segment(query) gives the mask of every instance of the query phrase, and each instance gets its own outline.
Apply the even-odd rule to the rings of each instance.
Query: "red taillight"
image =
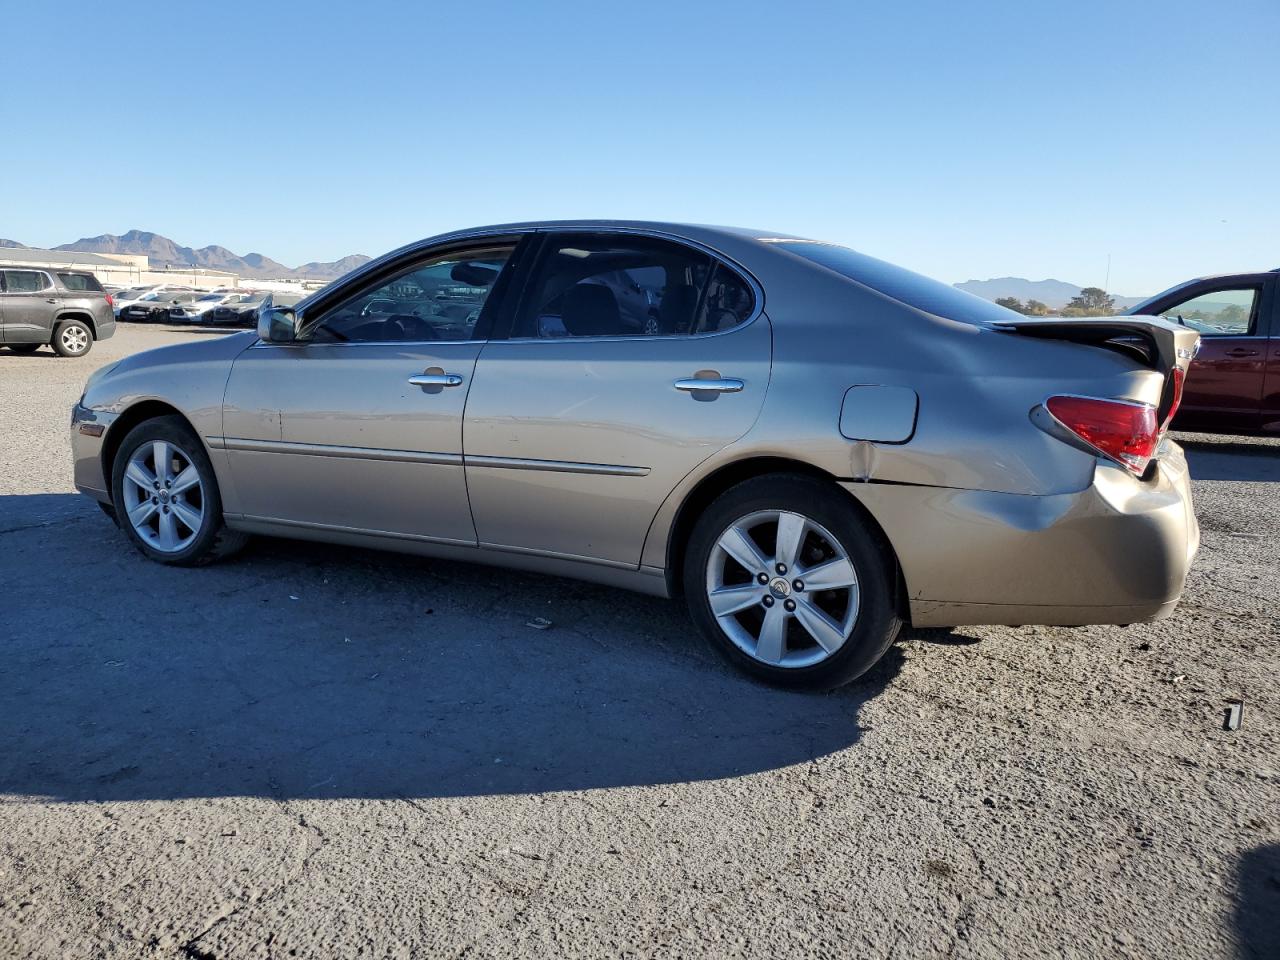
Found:
[[[109,307],[113,307],[114,305],[113,297],[109,294],[106,294],[106,301]]]
[[[1045,401],[1045,407],[1057,421],[1100,452],[1124,466],[1137,476],[1143,474],[1156,452],[1160,437],[1155,408],[1148,404],[1117,400],[1071,396],[1054,396]]]
[[[1182,398],[1185,373],[1180,367],[1174,367],[1171,375],[1173,379],[1173,395],[1170,408],[1163,422],[1160,427],[1161,433],[1167,430],[1179,407]]]

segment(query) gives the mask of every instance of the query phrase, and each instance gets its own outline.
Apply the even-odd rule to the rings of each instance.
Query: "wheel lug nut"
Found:
[[[787,571],[786,565],[782,563],[778,563],[775,568],[778,574],[781,575],[785,574]]]
[[[804,584],[802,580],[798,579],[793,582],[793,589],[797,592],[802,592],[804,589]]]
[[[153,504],[157,504],[159,502],[158,497],[156,497],[152,496],[151,501]]]
[[[157,481],[153,481],[153,487],[158,490],[160,485],[158,479]]]
[[[769,578],[767,574],[763,572],[758,574],[757,579],[759,583],[763,585],[768,583]]]
[[[771,596],[765,596],[762,601],[763,605],[767,608],[774,606],[774,598]]]
[[[784,604],[785,609],[789,612],[793,612],[796,608],[796,604],[794,600],[787,599]]]
[[[169,513],[170,509],[167,505],[162,508],[162,509],[165,514]]]

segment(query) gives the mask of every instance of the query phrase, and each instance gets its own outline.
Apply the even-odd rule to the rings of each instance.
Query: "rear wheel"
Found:
[[[221,500],[212,466],[198,438],[180,418],[170,416],[144,421],[128,433],[120,447],[112,470],[112,498],[118,522],[134,545],[147,557],[161,563],[182,566],[200,566],[235,552],[248,540],[244,534],[229,530],[223,521]]]
[[[25,343],[23,344],[7,344],[8,348],[13,352],[19,354],[31,354],[39,350],[43,344],[35,343]]]
[[[894,599],[896,576],[892,552],[880,533],[847,496],[827,482],[801,475],[760,477],[731,488],[714,501],[695,525],[684,566],[684,588],[692,617],[713,645],[735,665],[772,684],[830,690],[869,670],[886,652],[901,629]]]
[[[65,357],[78,357],[87,354],[91,348],[93,341],[93,335],[89,327],[84,322],[77,320],[69,320],[58,324],[54,331],[52,346],[59,355]]]

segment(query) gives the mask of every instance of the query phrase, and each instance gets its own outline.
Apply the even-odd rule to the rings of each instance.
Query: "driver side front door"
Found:
[[[426,255],[381,272],[356,288],[319,301],[299,317],[300,339],[289,343],[258,342],[236,359],[225,393],[223,446],[244,518],[296,527],[463,545],[476,545],[462,462],[462,415],[479,354],[485,342],[488,312],[499,305],[494,296],[516,242],[502,239]]]

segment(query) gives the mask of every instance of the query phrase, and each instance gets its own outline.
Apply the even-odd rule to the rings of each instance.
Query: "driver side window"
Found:
[[[1253,329],[1259,290],[1253,287],[1241,288],[1223,289],[1204,293],[1164,310],[1159,315],[1165,319],[1190,327],[1207,336],[1247,336]]]
[[[417,342],[440,340],[464,341],[474,339],[475,330],[496,283],[515,245],[503,244],[463,252],[453,251],[418,263],[359,292],[325,311],[312,329],[309,340],[319,343],[360,343]]]

